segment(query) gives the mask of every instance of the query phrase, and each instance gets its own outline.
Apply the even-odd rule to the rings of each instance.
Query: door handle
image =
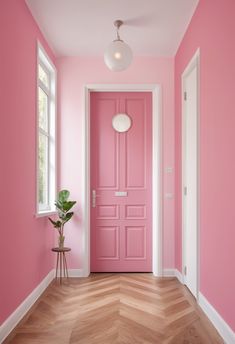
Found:
[[[95,208],[96,206],[96,190],[92,190],[92,208]]]

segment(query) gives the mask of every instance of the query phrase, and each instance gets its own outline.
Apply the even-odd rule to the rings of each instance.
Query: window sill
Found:
[[[49,211],[51,210],[47,210],[45,211],[41,211],[35,214],[35,217],[38,218],[50,216],[52,215],[56,215],[58,213],[56,212],[58,211],[54,210]]]

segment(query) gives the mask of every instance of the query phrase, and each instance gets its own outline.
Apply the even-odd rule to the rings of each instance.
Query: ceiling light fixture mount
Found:
[[[131,63],[133,57],[132,52],[130,48],[120,37],[119,30],[122,25],[123,25],[123,21],[121,20],[115,20],[113,25],[117,28],[116,29],[117,38],[109,45],[105,51],[104,56],[104,60],[107,67],[113,71],[121,71],[127,69],[128,67]]]
[[[117,40],[121,40],[120,37],[119,32],[119,28],[123,25],[123,21],[121,20],[115,20],[114,23],[114,25],[117,29]]]

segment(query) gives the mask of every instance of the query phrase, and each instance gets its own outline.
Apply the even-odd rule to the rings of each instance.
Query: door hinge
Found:
[[[184,270],[184,275],[187,275],[187,267],[185,265]]]
[[[187,193],[187,187],[185,185],[184,190],[184,194],[186,197]]]
[[[185,90],[184,95],[184,99],[186,102],[187,98],[187,92]]]

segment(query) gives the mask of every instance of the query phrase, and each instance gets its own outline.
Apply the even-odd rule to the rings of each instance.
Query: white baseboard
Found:
[[[213,324],[223,339],[225,343],[226,344],[234,344],[235,342],[235,333],[229,326],[225,321],[214,308],[203,295],[199,292],[198,304]],[[183,275],[176,269],[164,269],[163,273],[163,277],[171,277],[176,276],[180,283],[183,283]]]
[[[78,277],[86,277],[84,273],[83,269],[68,269],[68,273],[69,277],[73,277],[71,278]]]
[[[179,282],[183,284],[183,276],[181,272],[177,269],[175,269],[175,277],[178,277],[176,278],[180,281]]]
[[[213,324],[225,342],[227,344],[234,344],[235,342],[235,334],[233,331],[225,321],[214,308],[203,295],[199,291],[199,298],[198,302],[200,306],[204,312]]]
[[[163,269],[163,277],[174,277],[175,275],[175,269]]]
[[[183,283],[183,278],[181,273],[176,269],[164,269],[163,272],[163,277],[175,277],[181,282],[179,283]]]
[[[4,342],[3,341],[10,333],[24,316],[29,310],[44,291],[48,286],[54,278],[54,268],[53,270],[48,273],[48,274],[41,282],[31,293],[17,308],[5,321],[0,327],[0,343]]]

